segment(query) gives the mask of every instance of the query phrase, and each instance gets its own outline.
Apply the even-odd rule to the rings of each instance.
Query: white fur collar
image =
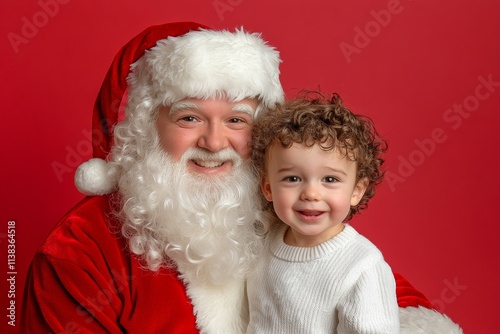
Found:
[[[188,296],[191,298],[200,334],[236,334],[245,333],[248,322],[248,310],[245,292],[245,282],[242,280],[234,279],[222,285],[207,284],[206,282],[188,282],[186,288]]]

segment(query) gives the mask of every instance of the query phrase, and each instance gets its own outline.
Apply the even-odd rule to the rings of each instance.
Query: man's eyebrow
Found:
[[[174,114],[181,111],[188,110],[199,109],[199,105],[194,102],[190,101],[179,101],[173,103],[169,110],[169,114]]]
[[[242,104],[237,104],[231,109],[236,112],[240,112],[248,114],[252,117],[255,113],[255,109],[250,106],[251,105],[244,103],[240,103]]]

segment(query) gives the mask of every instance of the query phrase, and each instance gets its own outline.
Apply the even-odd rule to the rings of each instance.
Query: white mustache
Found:
[[[181,157],[180,162],[185,163],[190,160],[200,161],[204,161],[208,165],[216,166],[221,164],[227,161],[232,161],[235,167],[242,165],[243,160],[239,154],[234,150],[230,148],[226,148],[220,151],[216,152],[212,152],[208,151],[198,148],[189,148]]]

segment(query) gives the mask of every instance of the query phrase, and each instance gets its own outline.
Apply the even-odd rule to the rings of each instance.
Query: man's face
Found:
[[[246,99],[236,102],[230,102],[224,99],[203,99],[187,98],[173,104],[169,107],[161,107],[156,124],[162,148],[167,153],[177,162],[188,148],[197,148],[209,153],[217,153],[225,149],[232,149],[244,159],[249,159],[251,152],[251,129],[253,122],[253,115],[258,105],[257,99]],[[219,158],[207,158],[188,159],[187,166],[190,172],[206,174],[217,174],[231,172],[233,165],[232,161]]]

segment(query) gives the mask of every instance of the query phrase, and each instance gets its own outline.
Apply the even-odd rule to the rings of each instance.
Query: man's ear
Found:
[[[261,190],[265,198],[270,202],[272,202],[272,193],[270,183],[267,177],[263,177],[261,181]]]
[[[361,179],[356,183],[356,184],[351,197],[351,206],[355,206],[359,203],[363,196],[368,186],[369,182],[367,178],[366,177]]]

